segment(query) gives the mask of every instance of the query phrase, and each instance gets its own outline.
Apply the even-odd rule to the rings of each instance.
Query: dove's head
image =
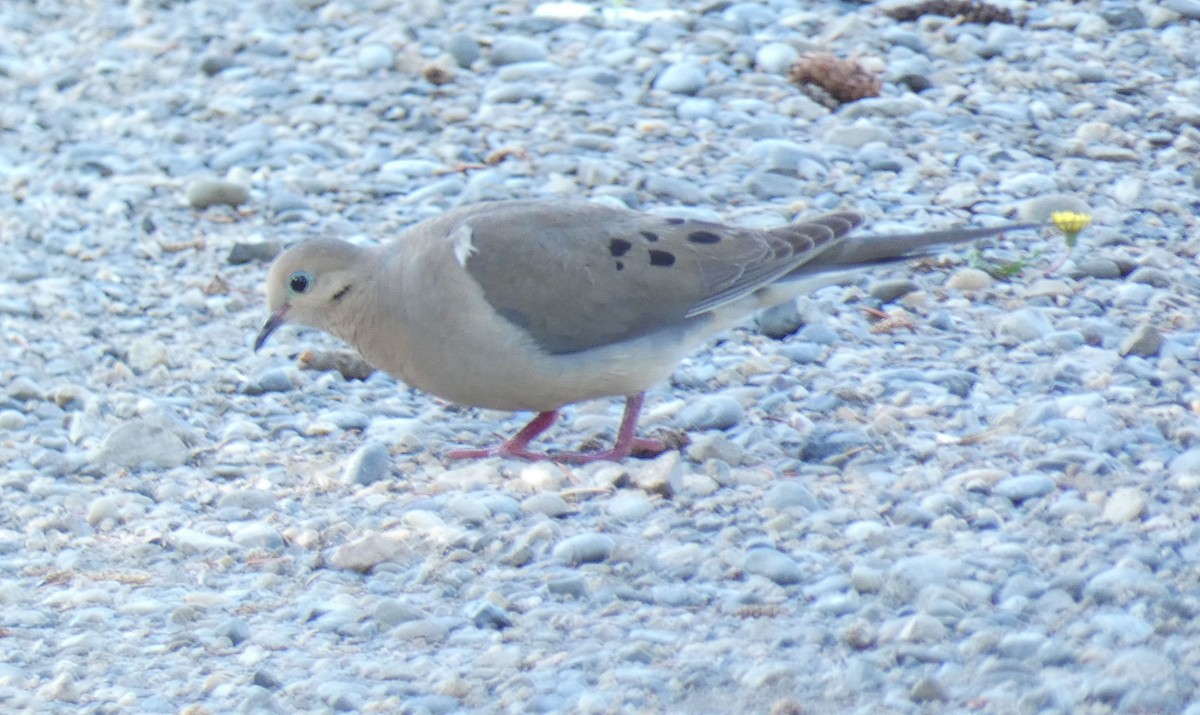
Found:
[[[285,322],[292,322],[332,332],[331,327],[340,303],[355,290],[370,262],[367,249],[335,239],[313,239],[293,247],[278,257],[269,270],[267,286],[267,301],[271,314],[258,334],[254,346],[255,351],[261,348],[271,333]]]

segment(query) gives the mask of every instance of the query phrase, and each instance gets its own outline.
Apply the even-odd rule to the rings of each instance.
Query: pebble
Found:
[[[946,281],[945,286],[949,289],[963,291],[976,291],[985,290],[991,287],[995,281],[988,273],[980,269],[968,268],[963,268],[955,271]]]
[[[1140,490],[1133,488],[1123,488],[1115,491],[1109,496],[1105,503],[1102,515],[1105,520],[1115,523],[1121,523],[1133,521],[1139,519],[1146,513],[1148,505],[1144,496]]]
[[[778,74],[784,74],[799,57],[799,52],[788,43],[772,42],[759,47],[755,53],[755,64],[758,69],[763,72]]]
[[[755,317],[755,322],[760,333],[768,337],[779,339],[787,337],[797,332],[805,322],[794,301],[790,301],[759,312]]]
[[[224,205],[236,207],[249,203],[251,196],[248,188],[235,182],[214,178],[203,178],[192,182],[187,189],[186,198],[188,205],[197,210],[202,210],[213,206]]]
[[[1001,318],[996,327],[996,335],[998,339],[1007,340],[1014,342],[1030,342],[1045,336],[1053,331],[1053,326],[1040,311],[1030,308],[1023,308],[1011,312]]]
[[[910,279],[895,279],[884,281],[877,281],[872,283],[868,291],[869,295],[882,303],[888,303],[896,300],[921,288],[916,282]]]
[[[346,462],[342,472],[342,479],[345,483],[362,486],[366,486],[389,477],[391,473],[391,456],[387,446],[379,441],[367,441],[354,452]]]
[[[701,398],[684,407],[675,417],[675,425],[684,431],[723,430],[732,428],[742,420],[745,412],[740,402],[734,398],[726,395],[709,395]]]
[[[775,549],[764,547],[750,549],[745,556],[742,566],[744,572],[751,575],[762,576],[779,585],[790,585],[800,583],[804,577],[803,571],[798,563],[791,557]]]
[[[581,564],[598,563],[609,559],[615,547],[615,541],[610,537],[603,534],[580,534],[562,540],[554,547],[553,557],[556,561],[571,566],[577,566]]]
[[[1045,496],[1058,488],[1053,479],[1044,475],[1032,474],[1006,478],[995,484],[992,491],[998,495],[1006,498],[1017,504],[1038,497]]]
[[[498,38],[492,45],[488,58],[492,65],[498,67],[527,62],[542,62],[547,60],[549,55],[544,45],[538,41],[528,38],[510,35]],[[470,62],[461,66],[469,66]]]
[[[529,497],[521,502],[521,510],[528,513],[536,513],[552,518],[556,518],[568,515],[573,511],[569,504],[559,495],[547,492],[540,492]]]
[[[654,88],[671,93],[683,95],[694,95],[704,88],[707,82],[705,74],[699,65],[692,62],[682,62],[667,66],[658,76],[653,83]]]
[[[113,428],[103,439],[91,462],[99,465],[134,470],[143,468],[168,469],[183,465],[190,455],[190,450],[179,436],[160,425],[140,419],[133,419]]]
[[[1121,356],[1132,355],[1144,357],[1149,357],[1157,355],[1163,346],[1164,338],[1152,325],[1144,324],[1140,326],[1123,341],[1118,351]]]

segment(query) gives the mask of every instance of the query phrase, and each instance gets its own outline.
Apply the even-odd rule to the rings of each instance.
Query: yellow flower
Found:
[[[1051,222],[1065,235],[1069,247],[1074,247],[1079,233],[1091,223],[1092,219],[1090,214],[1068,211],[1059,211],[1051,214]]]

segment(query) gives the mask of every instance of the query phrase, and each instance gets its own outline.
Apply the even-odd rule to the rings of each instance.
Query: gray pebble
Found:
[[[235,528],[232,535],[233,541],[240,546],[250,549],[259,549],[273,551],[281,549],[286,545],[280,533],[271,525],[260,522],[251,522]]]
[[[552,518],[557,518],[571,514],[574,510],[561,496],[548,492],[539,492],[523,500],[520,505],[522,511],[533,514],[540,514]]]
[[[342,472],[342,479],[344,483],[364,486],[369,485],[386,478],[390,477],[392,460],[388,447],[383,443],[371,440],[364,443],[356,450],[346,462]]]
[[[356,64],[366,73],[392,68],[395,63],[395,55],[392,49],[386,45],[378,43],[370,43],[360,47],[356,57]]]
[[[733,397],[718,394],[704,396],[688,404],[675,415],[674,422],[681,430],[698,431],[714,429],[725,430],[737,425],[742,419],[745,411],[741,403]]]
[[[490,601],[484,601],[468,609],[468,616],[476,627],[481,629],[501,631],[512,626],[513,622],[509,615],[500,607]]]
[[[218,205],[225,205],[236,207],[247,203],[251,200],[248,188],[235,182],[212,178],[205,178],[194,181],[187,189],[186,196],[188,204],[194,209],[203,209]]]
[[[996,332],[998,338],[1016,342],[1030,342],[1043,337],[1053,331],[1053,327],[1040,311],[1030,308],[1022,308],[1009,313],[1002,318],[997,325]]]
[[[268,240],[266,241],[244,242],[237,242],[231,248],[227,257],[226,262],[231,265],[240,265],[250,263],[266,263],[272,260],[282,249],[280,242]]]
[[[868,290],[869,295],[882,303],[888,303],[919,289],[919,285],[910,279],[893,279],[873,282]]]
[[[779,353],[800,364],[811,364],[819,362],[826,349],[824,346],[809,342],[791,342],[779,348]]]
[[[746,555],[743,564],[743,571],[748,574],[762,576],[780,585],[789,585],[800,583],[803,579],[803,572],[799,564],[791,557],[775,549],[764,547],[752,548]]]
[[[237,646],[250,638],[251,632],[248,624],[243,620],[239,618],[231,618],[223,623],[214,630],[215,635],[227,638],[233,646]]]
[[[1114,279],[1121,278],[1123,274],[1121,268],[1115,261],[1104,258],[1086,258],[1077,262],[1069,274],[1072,278],[1080,278],[1089,277],[1103,279]]]
[[[295,386],[292,381],[292,370],[284,368],[267,368],[242,386],[240,392],[247,395],[259,395],[274,392],[290,392]]]
[[[799,53],[792,45],[779,42],[772,42],[759,47],[755,54],[755,65],[760,71],[777,74],[785,74],[791,66],[799,57]]]
[[[1190,19],[1200,19],[1200,0],[1163,0],[1162,5],[1167,8],[1181,15]]]
[[[13,399],[22,401],[41,400],[43,397],[43,392],[40,387],[27,377],[21,376],[13,379],[9,382],[6,388],[6,394]]]
[[[707,81],[705,73],[701,66],[694,62],[687,61],[669,65],[662,71],[654,81],[653,88],[672,93],[686,95],[694,95],[705,87]]]
[[[616,544],[612,538],[604,534],[580,534],[560,541],[553,550],[553,558],[560,563],[572,566],[588,563],[597,563],[605,561],[610,557]]]
[[[759,312],[755,317],[756,325],[760,333],[772,338],[779,339],[792,335],[804,324],[804,319],[799,310],[796,301],[788,301]]]
[[[168,469],[183,465],[190,455],[190,450],[180,437],[162,426],[139,419],[133,419],[118,426],[106,435],[92,461],[96,464],[133,470],[143,467],[158,469]]]
[[[506,36],[498,39],[492,44],[489,60],[492,65],[497,67],[524,62],[539,62],[547,60],[548,54],[544,45],[538,41],[523,37],[513,36]]]
[[[1123,341],[1118,351],[1121,356],[1134,355],[1144,357],[1151,357],[1157,355],[1162,347],[1164,340],[1163,336],[1152,325],[1142,324]]]
[[[21,413],[14,410],[2,410],[0,413],[0,430],[15,431],[23,429],[28,423],[27,418]]]
[[[475,62],[481,58],[482,54],[479,44],[473,37],[464,33],[453,33],[448,38],[445,45],[445,49],[453,58],[456,64],[462,68],[468,68]]]
[[[788,480],[775,483],[768,489],[763,498],[763,503],[766,507],[779,510],[795,507],[801,507],[810,511],[817,511],[821,506],[808,488],[797,481]]]
[[[1046,495],[1056,490],[1057,486],[1053,479],[1047,476],[1038,474],[1031,474],[1007,478],[995,484],[992,490],[995,494],[1002,496],[1018,504],[1027,500]]]
[[[546,585],[547,591],[552,594],[564,596],[569,596],[577,600],[581,600],[587,597],[588,593],[587,585],[583,579],[572,577],[568,577],[548,581]]]

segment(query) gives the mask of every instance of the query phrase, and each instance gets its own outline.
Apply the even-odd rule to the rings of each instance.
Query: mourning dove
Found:
[[[575,463],[622,459],[634,452],[662,452],[663,443],[634,436],[645,390],[667,379],[678,362],[703,341],[759,309],[773,306],[867,268],[924,254],[933,246],[985,237],[1020,226],[966,229],[887,237],[848,237],[864,221],[860,213],[838,212],[770,229],[743,228],[695,220],[654,216],[599,204],[540,201],[504,201],[466,206],[416,225],[390,243],[370,248],[328,238],[308,240],[281,254],[269,271],[267,290],[270,315],[254,342],[256,352],[278,327],[289,321],[325,330],[357,348],[367,361],[415,387],[455,403],[506,411],[536,411],[538,415],[509,440],[493,448],[453,450],[450,458],[498,456]],[[528,443],[552,425],[563,405],[606,396],[625,396],[625,410],[613,448],[593,453],[539,453],[528,450]]]

